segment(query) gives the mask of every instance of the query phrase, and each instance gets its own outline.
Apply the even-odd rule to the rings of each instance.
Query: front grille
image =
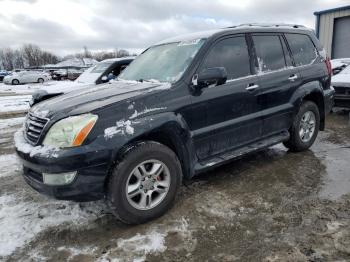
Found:
[[[39,140],[43,130],[48,121],[48,119],[36,116],[34,114],[30,113],[28,113],[27,118],[25,124],[25,136],[28,141],[29,142],[34,145],[38,143]]]
[[[334,86],[334,87],[336,94],[339,94],[350,95],[350,88],[344,87]]]

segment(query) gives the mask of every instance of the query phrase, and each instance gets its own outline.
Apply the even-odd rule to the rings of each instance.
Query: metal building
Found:
[[[332,59],[337,58],[341,58],[350,57],[350,5],[347,6],[315,12],[314,14],[316,17],[316,34],[325,48],[328,54]]]

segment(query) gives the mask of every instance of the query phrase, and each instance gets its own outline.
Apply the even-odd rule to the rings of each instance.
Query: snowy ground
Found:
[[[22,124],[24,117],[0,119],[0,261],[216,261],[349,261],[350,257],[350,163],[350,125],[348,112],[331,115],[328,119],[326,132],[321,133],[311,151],[296,154],[290,153],[282,146],[277,146],[259,153],[249,156],[186,182],[174,208],[163,217],[144,225],[134,226],[126,226],[116,221],[102,201],[87,203],[76,203],[49,199],[32,190],[21,178],[21,166],[14,152],[12,135]]]

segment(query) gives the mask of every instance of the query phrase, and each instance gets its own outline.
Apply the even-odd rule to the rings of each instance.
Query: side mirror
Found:
[[[201,89],[207,87],[211,85],[221,85],[225,83],[226,83],[227,77],[227,72],[225,68],[223,67],[212,67],[214,68],[209,68],[205,69],[201,72],[199,74],[195,74],[192,79],[192,83],[193,87]]]
[[[108,82],[108,77],[107,76],[104,76],[101,78],[102,82],[106,83],[104,82]]]

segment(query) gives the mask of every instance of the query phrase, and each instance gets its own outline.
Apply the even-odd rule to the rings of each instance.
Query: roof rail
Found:
[[[296,24],[288,24],[280,23],[282,24],[266,23],[243,23],[245,24],[241,24],[234,26],[227,27],[227,28],[231,28],[248,27],[269,27],[267,28],[276,27],[281,27],[298,28],[306,28],[305,26]]]

